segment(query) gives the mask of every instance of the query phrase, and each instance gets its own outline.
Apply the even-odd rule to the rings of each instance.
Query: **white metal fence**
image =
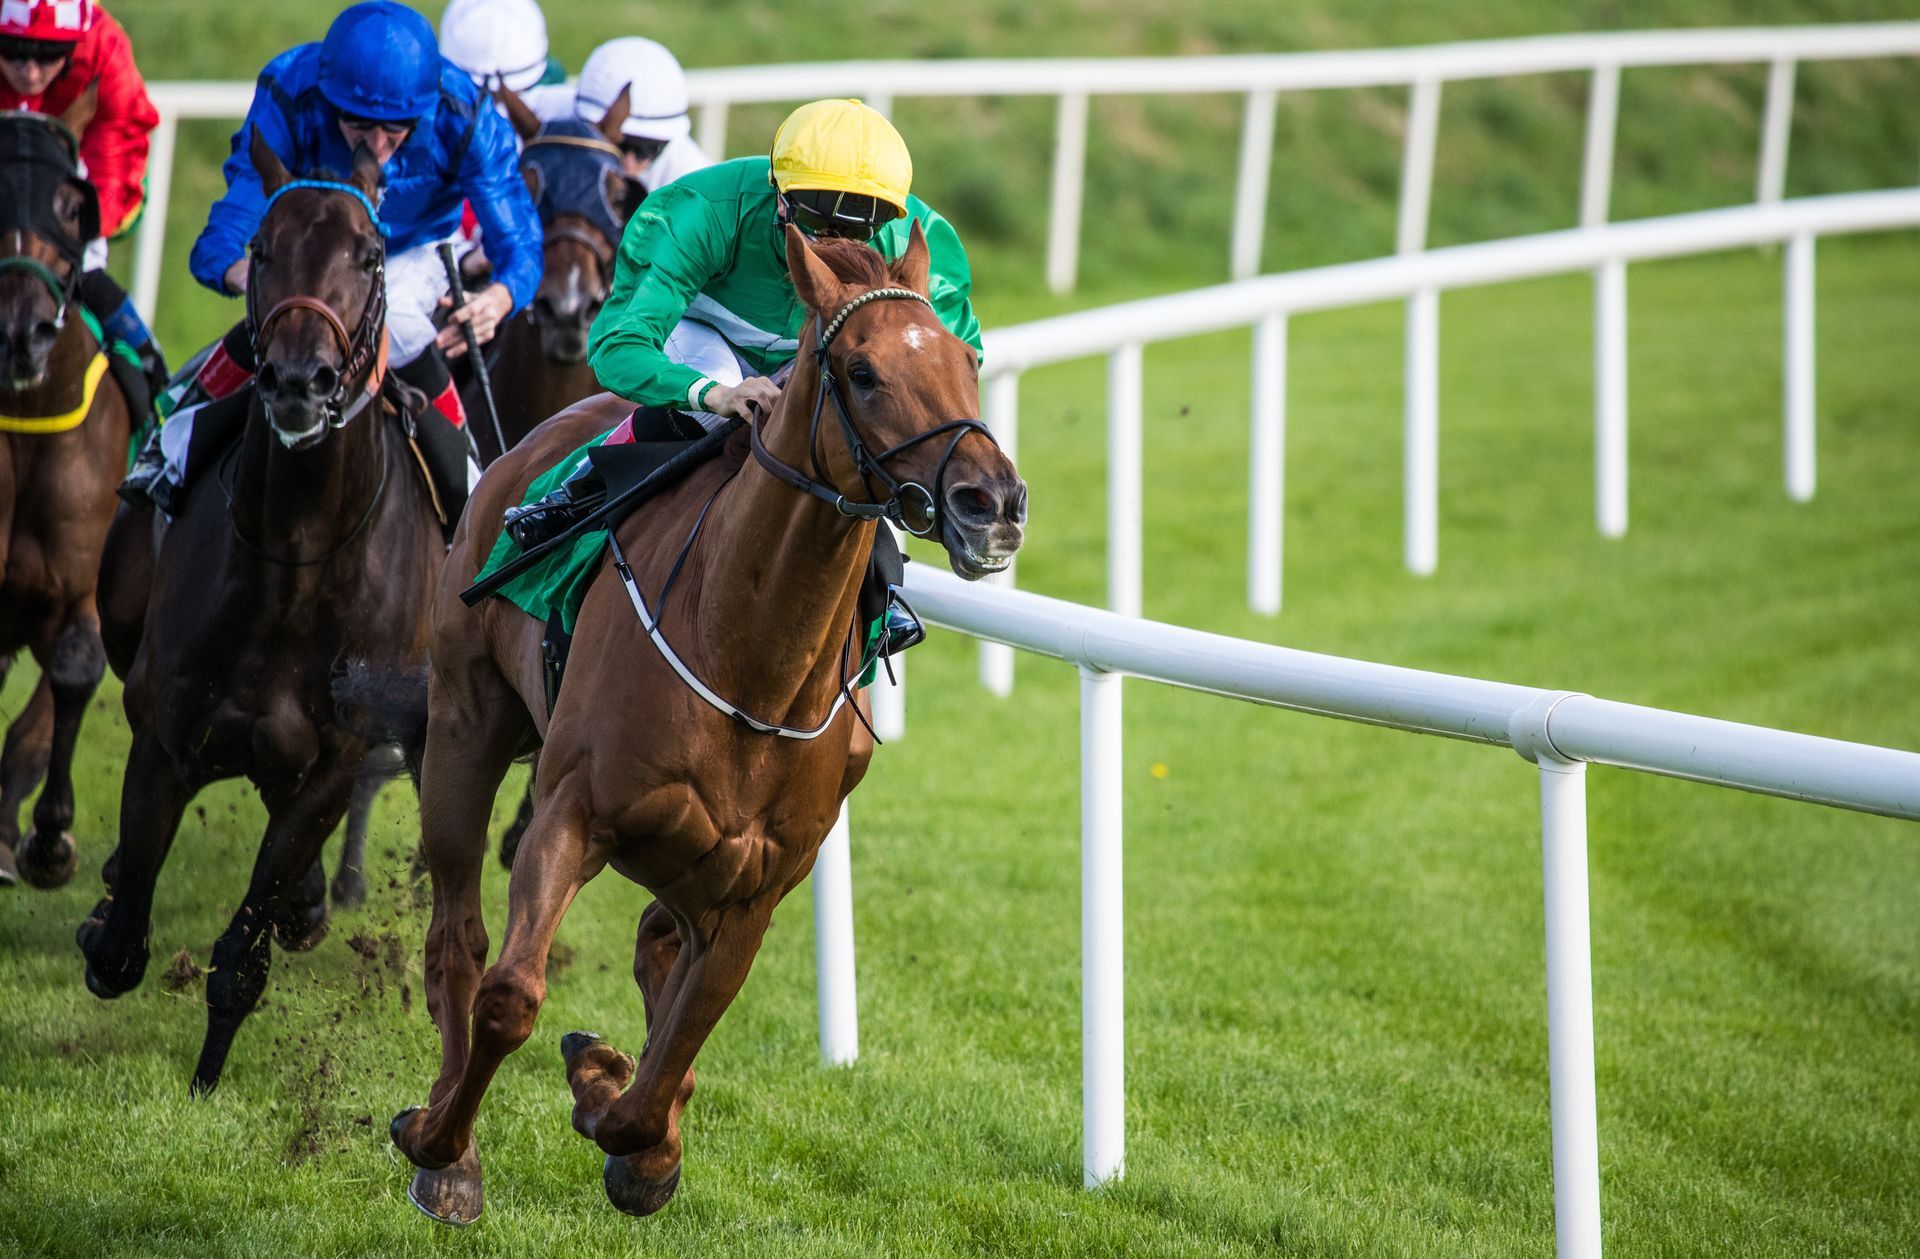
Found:
[[[1439,293],[1459,288],[1589,270],[1595,275],[1595,507],[1598,529],[1608,537],[1627,529],[1626,264],[1632,262],[1784,241],[1784,463],[1789,496],[1809,500],[1815,489],[1814,250],[1818,236],[1920,226],[1920,189],[1841,194],[1580,228],[1286,273],[1084,311],[986,333],[984,408],[987,422],[1009,451],[1017,444],[1020,372],[1039,366],[1102,354],[1108,356],[1108,453],[1107,606],[1124,615],[1140,614],[1142,581],[1142,347],[1148,343],[1253,325],[1248,598],[1253,610],[1274,614],[1281,607],[1288,315],[1406,299],[1404,439],[1404,563],[1415,574],[1432,573],[1438,561],[1438,377]],[[982,645],[982,680],[1000,695],[1012,690],[1012,656],[1005,647]],[[995,580],[1011,585],[1012,570]]]
[[[1059,293],[1073,290],[1077,272],[1090,96],[1098,95],[1245,94],[1230,250],[1230,275],[1240,279],[1259,272],[1278,93],[1331,88],[1404,87],[1411,91],[1397,239],[1401,253],[1424,247],[1442,86],[1445,82],[1553,72],[1585,72],[1591,76],[1581,199],[1581,225],[1606,222],[1610,197],[1620,72],[1629,67],[1746,63],[1770,65],[1755,200],[1779,200],[1784,186],[1796,68],[1799,62],[1920,54],[1920,22],[1893,23],[1548,36],[1397,49],[1165,58],[1013,59],[815,63],[695,70],[687,76],[701,145],[716,156],[725,151],[729,106],[859,93],[884,112],[900,97],[1051,96],[1058,98],[1046,267],[1049,285]],[[252,83],[157,82],[149,88],[162,120],[153,138],[148,209],[139,229],[134,298],[143,315],[151,319],[158,287],[178,120],[185,118],[241,118],[252,96]]]
[[[1920,755],[1597,699],[1590,696],[1445,675],[1258,644],[1121,616],[1032,594],[977,585],[917,563],[907,569],[907,588],[917,608],[937,625],[1077,665],[1081,675],[1083,1170],[1089,1188],[1121,1176],[1124,1162],[1121,678],[1130,676],[1312,714],[1511,748],[1539,768],[1545,912],[1552,1158],[1558,1252],[1562,1259],[1597,1259],[1601,1251],[1585,801],[1585,765],[1602,764],[1876,814],[1920,821]],[[814,868],[821,1048],[827,1063],[851,1062],[857,1050],[848,834],[843,816]]]

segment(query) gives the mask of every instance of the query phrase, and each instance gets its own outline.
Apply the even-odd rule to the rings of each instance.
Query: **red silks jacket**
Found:
[[[102,234],[112,238],[130,227],[142,204],[150,135],[160,118],[148,96],[125,31],[111,15],[100,9],[93,27],[81,38],[63,73],[37,98],[18,95],[0,75],[0,110],[32,110],[58,117],[94,82],[99,84],[97,109],[80,142],[80,154],[99,200]]]

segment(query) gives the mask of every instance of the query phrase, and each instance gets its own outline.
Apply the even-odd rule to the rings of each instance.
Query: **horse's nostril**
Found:
[[[337,371],[331,367],[323,366],[312,375],[308,385],[308,392],[316,397],[324,398],[332,395],[338,387],[339,379]]]
[[[50,348],[58,338],[60,330],[57,324],[49,320],[43,320],[35,323],[31,329],[29,345],[36,350]]]
[[[256,375],[256,380],[259,390],[266,394],[276,394],[279,389],[279,371],[272,363],[267,363],[260,366]]]
[[[995,496],[980,486],[965,484],[952,487],[947,496],[949,511],[964,520],[978,522],[990,519],[994,513],[996,504]]]

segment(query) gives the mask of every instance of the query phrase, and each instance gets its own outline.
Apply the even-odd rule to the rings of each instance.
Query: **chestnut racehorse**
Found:
[[[618,1209],[643,1216],[665,1205],[681,1177],[680,1113],[694,1089],[693,1060],[744,981],[776,904],[807,875],[844,798],[863,776],[874,745],[848,699],[860,663],[855,604],[880,517],[940,541],[957,573],[972,579],[1004,569],[1023,537],[1027,488],[976,419],[977,361],[927,304],[928,250],[918,227],[892,269],[865,245],[784,235],[790,278],[810,314],[795,372],[778,405],[752,432],[621,524],[577,619],[570,664],[550,718],[542,686],[541,623],[502,599],[467,607],[459,596],[500,533],[501,516],[538,474],[614,423],[628,404],[602,396],[557,415],[487,472],[466,513],[436,595],[422,795],[423,842],[434,891],[425,965],[429,1008],[442,1035],[442,1067],[427,1108],[404,1111],[390,1125],[395,1143],[419,1168],[409,1196],[436,1219],[468,1223],[482,1207],[474,1120],[494,1071],[529,1037],[546,991],[547,951],[577,890],[608,865],[655,897],[639,920],[634,972],[644,999],[647,1036],[638,1060],[585,1032],[561,1040],[576,1129],[605,1151],[604,1189]],[[511,759],[536,741],[543,745],[534,816],[513,867],[503,950],[491,968],[479,896],[490,804]]]
[[[103,543],[116,503],[114,491],[126,468],[131,419],[125,395],[107,370],[106,352],[82,317],[77,294],[84,245],[99,230],[93,194],[79,174],[70,137],[86,127],[97,95],[89,89],[60,120],[19,113],[0,115],[0,180],[7,180],[5,221],[0,223],[0,680],[21,648],[30,650],[42,673],[28,705],[10,727],[0,759],[0,887],[22,878],[36,887],[58,887],[74,873],[72,760],[83,716],[106,667],[94,594]],[[47,782],[34,807],[31,832],[21,842],[18,813],[43,775]]]
[[[196,1093],[215,1088],[237,1029],[263,994],[275,937],[286,947],[312,947],[326,926],[320,847],[342,816],[368,743],[337,717],[332,684],[350,661],[404,671],[423,663],[431,591],[443,552],[431,498],[381,384],[385,378],[385,246],[373,214],[381,167],[362,145],[349,178],[293,180],[256,131],[251,156],[270,200],[252,245],[247,308],[259,369],[242,437],[216,467],[203,470],[159,544],[147,608],[124,691],[133,737],[123,784],[119,847],[107,870],[109,892],[78,931],[90,990],[114,998],[139,983],[146,968],[153,889],[188,802],[208,782],[244,775],[257,785],[270,816],[243,902],[213,950],[207,983],[208,1031],[192,1081]]]

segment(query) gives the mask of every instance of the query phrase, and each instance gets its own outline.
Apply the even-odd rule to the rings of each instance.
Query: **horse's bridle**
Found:
[[[831,342],[853,314],[870,303],[882,300],[911,300],[932,308],[928,297],[905,287],[884,287],[870,290],[852,299],[822,326],[814,350],[822,380],[809,426],[808,445],[813,476],[780,461],[765,446],[758,421],[750,425],[751,450],[759,465],[784,483],[831,504],[844,515],[863,520],[888,520],[918,537],[932,536],[939,520],[939,504],[948,465],[963,437],[975,432],[998,447],[991,431],[977,418],[954,419],[917,434],[875,455],[854,422],[840,382],[832,369],[829,353]],[[868,496],[868,501],[853,501],[833,486],[821,464],[819,432],[825,401],[832,396],[842,433]],[[932,489],[914,481],[900,482],[885,469],[885,463],[920,444],[946,433],[953,433],[937,464]],[[917,527],[908,519],[908,497],[916,497],[924,523]],[[874,480],[878,480],[890,497],[875,501]]]
[[[347,194],[362,204],[380,237],[380,255],[370,279],[370,293],[358,324],[350,332],[343,318],[327,302],[309,295],[293,295],[273,305],[263,317],[258,314],[258,240],[249,244],[251,261],[246,292],[246,320],[255,364],[262,363],[277,322],[296,309],[318,314],[337,340],[345,357],[337,386],[323,404],[323,425],[337,430],[357,416],[378,395],[380,382],[375,378],[359,389],[359,396],[349,401],[361,379],[376,370],[383,342],[386,307],[385,262],[385,230],[370,199],[356,187],[332,181],[300,179],[282,186],[268,201],[261,220],[281,195],[300,187]],[[292,436],[281,435],[282,442],[298,442],[316,430]]]

